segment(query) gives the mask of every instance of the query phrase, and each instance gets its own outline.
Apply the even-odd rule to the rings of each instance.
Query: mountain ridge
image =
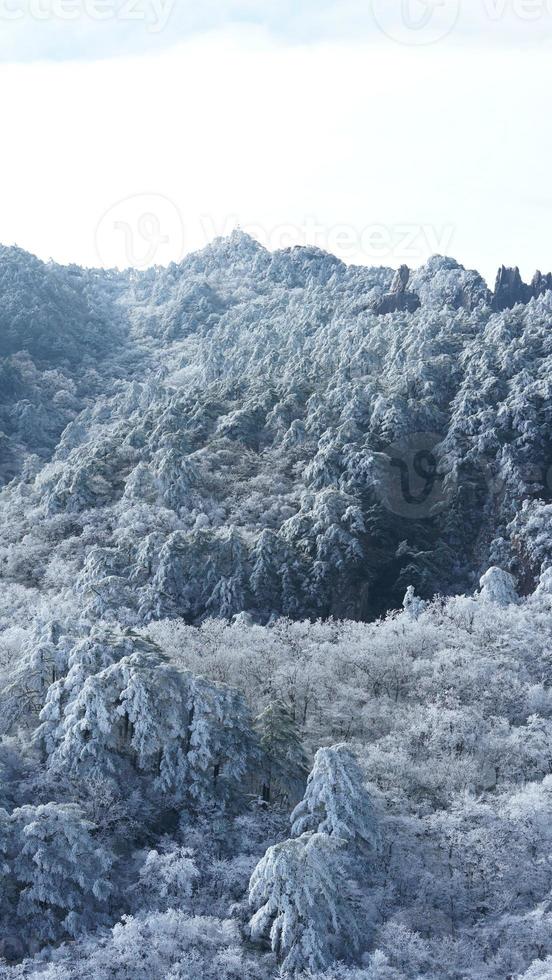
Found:
[[[19,251],[0,267],[4,338],[21,336],[29,351],[7,351],[1,361],[0,424],[4,483],[11,483],[0,501],[12,527],[26,527],[24,512],[31,499],[43,524],[9,545],[10,565],[36,535],[48,538],[52,521],[82,528],[73,558],[79,571],[76,580],[94,605],[106,580],[106,608],[123,608],[130,624],[168,612],[196,621],[210,613],[231,616],[245,611],[265,621],[272,613],[368,619],[399,603],[407,585],[414,584],[423,596],[470,589],[496,559],[525,582],[539,579],[529,541],[520,557],[510,539],[523,502],[546,506],[550,497],[547,393],[549,291],[498,312],[482,278],[451,259],[437,256],[415,271],[352,267],[318,249],[296,247],[272,253],[240,231],[175,265],[134,274],[49,266]],[[412,292],[420,305],[379,315],[377,304]],[[136,518],[138,538],[128,553],[119,542]],[[38,542],[35,576],[52,553]],[[263,576],[278,585],[271,601],[260,583]],[[200,585],[195,596],[185,569],[188,560]],[[55,351],[44,357],[45,336],[57,338]]]

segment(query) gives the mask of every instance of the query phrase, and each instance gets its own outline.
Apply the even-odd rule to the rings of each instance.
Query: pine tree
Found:
[[[160,450],[157,454],[153,471],[159,485],[160,495],[165,505],[178,513],[183,510],[189,509],[193,489],[197,482],[197,476],[193,464],[177,449],[172,448]]]
[[[481,597],[492,603],[502,606],[506,606],[512,603],[516,603],[519,599],[516,589],[515,579],[509,573],[498,567],[491,567],[480,580]]]
[[[58,940],[65,934],[73,937],[102,923],[111,888],[107,879],[113,862],[113,856],[104,848],[98,846],[93,837],[94,825],[85,819],[77,805],[48,803],[40,806],[24,806],[12,814],[16,846],[13,873],[20,890],[17,913],[24,921],[30,920],[34,934],[39,941]]]
[[[68,655],[71,645],[71,639],[64,637],[61,625],[53,620],[45,624],[40,623],[34,627],[22,655],[10,677],[9,682],[3,690],[0,708],[0,727],[3,732],[11,731],[18,724],[25,724],[43,708],[49,687],[66,668]]]
[[[11,840],[12,834],[10,817],[6,809],[0,808],[0,876],[1,892],[4,900],[6,895],[6,887],[9,882],[10,871],[9,856],[11,848]]]
[[[165,664],[154,653],[136,652],[87,677],[69,701],[53,699],[42,714],[43,724],[36,737],[46,740],[50,769],[101,778],[108,776],[121,781],[137,772],[149,772],[159,788],[171,787],[174,791],[180,786],[181,754],[179,750],[185,715],[185,692],[184,675]]]
[[[195,808],[201,810],[213,805],[226,807],[243,791],[245,778],[254,762],[258,760],[258,749],[249,710],[242,694],[230,688],[216,687],[200,678],[191,681],[188,699],[187,761],[189,769],[188,789]]]
[[[284,972],[298,973],[304,970],[323,971],[337,958],[347,958],[358,946],[359,939],[346,879],[343,870],[341,853],[344,842],[326,835],[306,833],[297,839],[287,840],[270,848],[252,873],[249,889],[249,903],[256,911],[249,923],[253,941],[268,939]]]
[[[90,635],[75,644],[66,655],[68,673],[49,686],[44,706],[40,714],[41,723],[34,735],[35,741],[40,744],[45,755],[50,754],[61,736],[60,727],[70,711],[71,706],[82,691],[85,681],[136,652],[153,653],[156,647],[148,641],[129,630],[100,626],[91,628]]]
[[[374,850],[377,842],[377,822],[371,797],[364,785],[361,770],[349,747],[344,744],[326,748],[320,748],[316,754],[312,771],[309,776],[304,797],[292,813],[292,833],[297,836],[309,831],[327,834],[347,841],[364,849]]]
[[[230,526],[227,531],[217,535],[213,541],[213,551],[207,563],[206,579],[209,595],[206,602],[206,611],[212,615],[227,619],[244,610],[247,605],[247,584],[248,580],[247,563],[247,551],[236,526]]]
[[[246,702],[240,693],[228,687],[218,687],[164,662],[156,653],[143,651],[132,654],[86,678],[72,698],[65,702],[59,696],[62,691],[59,681],[42,717],[43,723],[36,736],[46,747],[51,771],[70,773],[74,777],[112,778],[122,785],[140,780],[144,789],[158,799],[188,805],[194,810],[217,804],[226,807],[243,788],[243,782],[254,760],[258,759],[257,743]]]
[[[281,699],[270,702],[257,718],[255,724],[260,737],[260,744],[263,755],[263,780],[261,792],[263,802],[269,803],[276,787],[285,800],[290,792],[293,796],[303,784],[307,774],[307,763],[296,723],[288,707]]]
[[[286,562],[285,547],[274,531],[265,528],[259,536],[252,554],[252,570],[250,578],[250,585],[257,607],[267,615],[280,612],[282,608],[282,571]]]

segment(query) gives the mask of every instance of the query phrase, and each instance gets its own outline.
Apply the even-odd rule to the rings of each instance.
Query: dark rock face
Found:
[[[542,295],[547,292],[552,290],[552,272],[544,275],[539,271],[537,271],[532,280],[531,285],[532,295],[535,297]]]
[[[384,315],[399,312],[405,312],[412,313],[419,309],[421,305],[419,298],[415,293],[405,293],[399,294],[387,293],[374,306],[373,311],[378,315]]]
[[[421,305],[420,297],[415,293],[408,291],[407,287],[410,279],[410,270],[407,265],[403,265],[397,271],[393,280],[390,291],[377,300],[373,307],[373,311],[378,315],[384,315],[399,312],[407,312],[412,313],[419,309]]]
[[[500,311],[514,307],[518,303],[526,304],[530,298],[530,289],[522,280],[518,267],[510,268],[503,266],[498,271],[492,302],[492,309],[496,311]]]
[[[410,269],[404,264],[397,270],[392,283],[390,293],[402,294],[405,293],[410,277]]]
[[[481,304],[490,305],[493,312],[500,312],[528,302],[552,290],[552,272],[544,275],[538,270],[529,285],[523,281],[518,267],[512,268],[502,266],[498,272],[494,292],[490,292],[479,274],[467,271],[451,259],[435,256],[413,274],[406,265],[401,266],[395,274],[389,290],[371,303],[369,309],[378,316],[402,312],[412,313],[422,307],[447,304],[455,310],[464,309],[471,311]]]
[[[497,275],[496,283],[491,305],[493,310],[497,312],[512,308],[518,304],[524,304],[552,289],[552,274],[543,275],[540,271],[536,272],[530,285],[523,282],[518,267],[510,268],[502,266]]]

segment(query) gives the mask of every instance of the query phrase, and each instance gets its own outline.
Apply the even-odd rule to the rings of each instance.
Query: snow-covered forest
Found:
[[[516,270],[501,268],[493,292],[479,274],[438,255],[418,270],[354,267],[312,247],[270,252],[239,230],[169,268],[121,272],[48,265],[16,248],[0,248],[0,977],[45,980],[443,980],[548,980],[552,966],[552,277],[539,274],[526,286]]]

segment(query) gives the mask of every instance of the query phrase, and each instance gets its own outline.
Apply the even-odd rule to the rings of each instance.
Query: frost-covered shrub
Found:
[[[194,887],[199,877],[199,872],[194,862],[193,852],[187,848],[179,847],[160,853],[156,850],[149,850],[139,870],[139,879],[136,889],[136,898],[142,908],[149,910],[188,909]]]
[[[207,917],[191,917],[180,911],[170,909],[166,912],[132,917],[127,915],[106,935],[68,946],[52,954],[52,962],[48,965],[22,964],[23,974],[16,968],[6,974],[11,980],[23,975],[32,980],[107,980],[182,980],[221,980],[241,980],[245,976],[254,980],[264,980],[261,973],[239,950],[239,937],[234,922]]]

